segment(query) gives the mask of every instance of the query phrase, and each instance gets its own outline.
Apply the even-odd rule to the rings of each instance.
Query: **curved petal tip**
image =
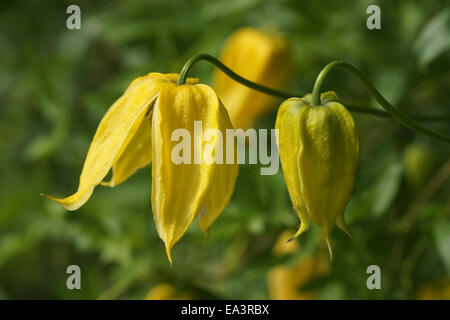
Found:
[[[328,234],[325,238],[326,243],[328,248],[330,258],[330,262],[334,261],[333,260],[333,254],[332,247],[330,241],[329,235]]]
[[[166,244],[165,247],[166,245],[166,252],[171,268],[173,265],[173,261],[171,253],[172,246],[170,246]]]

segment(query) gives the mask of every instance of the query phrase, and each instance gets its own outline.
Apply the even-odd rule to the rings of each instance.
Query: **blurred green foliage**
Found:
[[[282,263],[292,264],[301,256],[325,248],[316,245],[321,233],[314,227],[299,240],[303,249],[286,258],[275,257],[271,251],[278,235],[285,229],[295,230],[298,220],[289,200],[281,170],[276,176],[260,176],[257,165],[242,165],[232,202],[211,229],[210,238],[206,239],[195,222],[174,249],[174,267],[170,267],[153,222],[150,201],[150,168],[143,169],[125,183],[114,189],[98,187],[90,201],[77,212],[66,212],[56,204],[39,197],[41,192],[63,196],[74,192],[89,143],[103,114],[134,78],[149,72],[178,72],[189,57],[202,52],[217,56],[226,37],[236,28],[247,25],[281,30],[291,40],[295,61],[295,78],[284,91],[309,92],[320,69],[331,60],[342,59],[357,65],[392,104],[406,112],[437,116],[450,113],[450,4],[446,1],[360,1],[230,0],[76,1],[81,9],[81,30],[68,30],[66,9],[73,1],[11,1],[0,3],[0,298],[78,299],[83,298],[143,298],[151,287],[161,283],[170,283],[181,290],[189,290],[198,298],[229,298],[240,299],[267,298],[267,271]],[[347,220],[357,245],[336,229],[333,233],[335,256],[330,274],[309,284],[321,298],[345,299],[414,298],[418,287],[450,276],[450,219],[449,146],[415,134],[393,121],[355,114],[355,120],[360,137],[361,154],[354,192],[346,213]],[[329,76],[322,90],[336,90],[344,104],[379,108],[359,83],[349,75],[337,70]],[[72,264],[80,265],[82,272],[82,291],[66,289],[66,267]],[[366,29],[366,8],[371,4],[379,4],[382,16],[382,30]],[[368,291],[366,268],[372,264],[380,265],[382,273],[382,290]],[[421,155],[413,165],[404,163],[404,150],[415,143],[425,147],[428,157]],[[199,62],[192,73],[208,84],[213,67]],[[422,168],[420,183],[409,184],[404,171]],[[450,122],[423,122],[429,127],[450,135]],[[274,128],[275,109],[257,124],[262,128]]]

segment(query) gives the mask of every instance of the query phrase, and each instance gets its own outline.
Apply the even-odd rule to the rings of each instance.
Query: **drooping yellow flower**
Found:
[[[280,34],[271,35],[250,27],[243,27],[232,34],[225,44],[220,59],[225,65],[240,75],[254,82],[273,88],[279,88],[287,79],[292,66],[287,41]],[[233,80],[217,69],[213,76],[213,86],[227,108],[234,127],[246,129],[259,117],[268,111],[276,102],[275,98],[249,88]]]
[[[47,196],[46,197],[59,203],[68,210],[76,210],[88,200],[96,186],[100,184],[112,167],[113,173],[111,181],[102,184],[114,187],[124,181],[139,169],[146,166],[152,162],[152,207],[158,234],[164,242],[169,260],[172,264],[171,251],[172,247],[184,234],[195,217],[200,216],[200,226],[206,232],[224,209],[230,200],[238,172],[238,165],[202,160],[218,151],[227,143],[219,144],[219,140],[214,137],[207,137],[208,130],[216,130],[222,133],[232,126],[225,108],[211,87],[201,84],[195,79],[188,79],[187,84],[177,85],[178,74],[167,74],[151,73],[133,81],[122,96],[112,105],[101,121],[91,144],[81,173],[78,192],[62,200]],[[172,151],[178,142],[172,140],[172,133],[178,128],[189,132],[191,139],[187,152],[201,160],[197,163],[175,163],[171,157]],[[195,123],[200,123],[200,132],[194,132]]]
[[[322,93],[320,106],[311,106],[311,94],[301,98],[291,98],[282,103],[279,109],[276,122],[276,129],[278,129],[278,147],[286,184],[294,207],[298,214],[301,221],[300,227],[293,237],[297,237],[309,227],[310,219],[318,225],[325,234],[325,239],[329,248],[331,260],[332,252],[329,238],[331,231],[335,224],[348,233],[344,220],[344,210],[350,198],[359,155],[359,145],[356,130],[352,117],[345,107],[337,101],[337,95],[333,92]]]

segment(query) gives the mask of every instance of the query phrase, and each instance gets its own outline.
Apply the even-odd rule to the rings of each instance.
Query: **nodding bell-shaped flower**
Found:
[[[164,242],[170,263],[172,263],[171,252],[172,247],[184,234],[195,218],[199,216],[201,228],[207,233],[212,224],[226,207],[232,195],[238,172],[237,162],[230,164],[218,161],[203,161],[207,157],[211,157],[221,149],[226,143],[206,133],[211,131],[224,133],[226,129],[231,129],[232,125],[225,108],[212,88],[203,84],[199,84],[197,79],[187,79],[187,84],[177,85],[178,74],[167,74],[151,73],[133,81],[122,95],[110,108],[101,121],[89,149],[82,171],[77,192],[67,198],[61,199],[45,196],[57,202],[68,210],[75,210],[82,206],[90,197],[97,185],[101,184],[113,187],[123,182],[139,169],[152,163],[152,206],[155,223],[159,236]],[[173,140],[173,134],[178,128],[189,134],[189,147],[182,151],[202,159],[196,163],[187,162],[179,163],[172,160],[172,151],[178,142]],[[113,174],[109,182],[101,182],[112,168]],[[236,146],[234,140],[232,146],[236,153]]]
[[[245,27],[237,30],[228,39],[219,58],[224,64],[235,72],[250,80],[272,88],[278,88],[285,83],[292,69],[292,60],[287,39],[279,34],[269,34],[255,28]],[[276,105],[276,98],[267,95],[249,88],[235,81],[227,76],[220,70],[215,70],[213,77],[213,86],[227,108],[234,127],[246,129],[251,126],[254,121]]]
[[[297,237],[308,229],[311,220],[319,226],[323,232],[330,252],[330,259],[332,259],[332,251],[330,241],[330,234],[335,224],[349,235],[344,220],[344,211],[349,201],[352,189],[359,156],[359,144],[354,122],[352,116],[342,104],[338,102],[338,96],[333,92],[326,92],[321,95],[321,105],[312,107],[310,93],[302,98],[291,98],[282,103],[279,109],[276,122],[276,129],[278,129],[278,145],[285,181],[292,201],[301,221],[301,225],[292,239]]]

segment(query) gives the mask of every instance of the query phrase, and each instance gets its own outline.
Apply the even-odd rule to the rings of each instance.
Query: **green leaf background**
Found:
[[[125,183],[114,189],[99,187],[86,205],[76,212],[66,212],[57,205],[40,197],[43,192],[58,196],[71,194],[75,189],[86,152],[99,120],[132,79],[150,72],[178,72],[189,57],[202,52],[218,56],[226,37],[239,27],[248,26],[279,29],[288,37],[294,52],[294,79],[282,90],[303,93],[311,91],[315,78],[322,67],[332,60],[341,59],[356,64],[390,101],[403,111],[438,116],[450,113],[449,5],[447,1],[301,1],[223,0],[77,1],[82,13],[81,30],[68,31],[66,27],[66,8],[74,1],[9,1],[0,3],[0,197],[0,299],[142,299],[153,286],[169,282],[180,291],[188,290],[195,298],[268,299],[267,273],[277,265],[296,263],[302,256],[324,250],[320,245],[321,234],[315,226],[298,240],[302,249],[288,257],[276,257],[271,250],[282,230],[296,230],[298,218],[290,202],[281,171],[275,176],[260,176],[258,165],[242,165],[232,201],[211,229],[210,238],[206,239],[195,222],[174,249],[174,267],[170,267],[154,226],[150,203],[151,181],[149,168],[142,169]],[[449,146],[415,134],[393,121],[354,114],[360,139],[361,153],[355,188],[345,215],[356,244],[336,229],[332,233],[335,255],[330,274],[307,284],[323,299],[398,299],[415,298],[419,287],[450,277],[450,185],[448,177]],[[378,107],[360,84],[348,74],[338,71],[330,75],[322,90],[336,90],[344,104],[371,107]],[[366,286],[366,267],[372,264],[380,265],[382,273],[382,291],[369,291]],[[378,3],[382,13],[382,30],[368,30],[365,25],[367,6]],[[66,268],[72,264],[80,265],[82,272],[82,290],[68,290]],[[209,84],[213,68],[205,63],[198,63],[191,73]],[[405,160],[404,152],[411,145],[427,146],[421,157]],[[275,107],[255,125],[261,128],[274,128]],[[423,122],[429,127],[450,135],[449,122]],[[414,186],[404,177],[415,174],[408,168],[425,168]]]

